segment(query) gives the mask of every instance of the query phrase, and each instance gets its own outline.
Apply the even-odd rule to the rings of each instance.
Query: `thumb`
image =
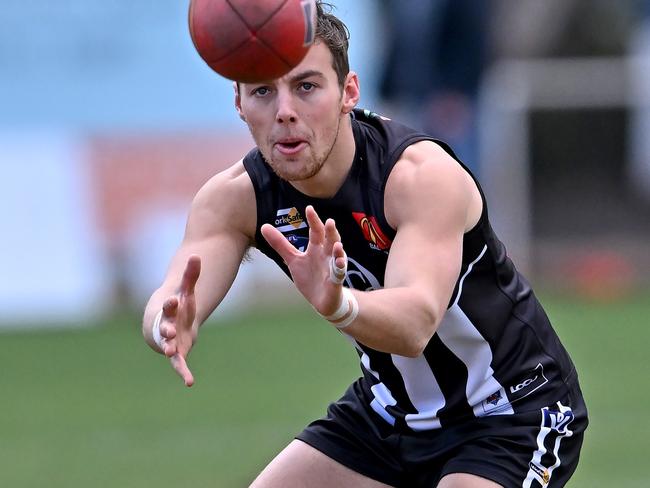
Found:
[[[171,358],[171,364],[173,368],[176,372],[183,380],[186,386],[191,387],[194,383],[194,378],[187,364],[185,357],[179,353],[175,353]]]
[[[163,318],[169,319],[175,317],[178,309],[179,302],[177,296],[172,296],[165,300],[163,304]]]
[[[201,270],[201,258],[197,255],[191,255],[188,259],[181,281],[180,290],[182,294],[187,295],[193,294],[196,283],[198,280]]]

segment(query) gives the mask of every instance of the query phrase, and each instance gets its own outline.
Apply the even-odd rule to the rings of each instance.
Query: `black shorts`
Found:
[[[319,450],[331,458],[365,476],[396,487],[435,487],[443,476],[453,473],[470,473],[492,480],[507,488],[554,488],[564,486],[577,467],[584,432],[588,423],[586,407],[576,379],[567,396],[547,407],[528,412],[484,417],[426,432],[398,432],[364,404],[360,384],[355,382],[339,401],[329,406],[327,416],[310,424],[297,438]]]

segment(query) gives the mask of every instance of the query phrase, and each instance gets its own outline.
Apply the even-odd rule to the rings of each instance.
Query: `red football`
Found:
[[[215,71],[226,78],[247,83],[266,81],[280,77],[287,73],[303,59],[314,40],[316,20],[316,9],[315,0],[191,0],[189,10],[189,26],[192,39],[197,51],[204,61]]]

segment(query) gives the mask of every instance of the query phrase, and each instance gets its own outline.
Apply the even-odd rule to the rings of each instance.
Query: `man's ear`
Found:
[[[233,87],[234,91],[235,99],[234,101],[236,110],[239,116],[242,121],[246,122],[246,119],[243,113],[241,106],[241,102],[240,87],[238,82],[233,82]]]
[[[360,89],[358,75],[351,70],[346,77],[343,87],[342,106],[342,112],[346,114],[350,113],[355,107],[359,101],[360,97]]]

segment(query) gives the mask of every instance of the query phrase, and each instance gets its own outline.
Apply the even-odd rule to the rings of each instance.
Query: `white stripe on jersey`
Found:
[[[403,378],[405,388],[411,402],[418,411],[418,414],[407,414],[405,419],[408,426],[417,431],[441,428],[440,420],[436,416],[438,411],[444,407],[445,400],[438,383],[425,357],[421,355],[415,359],[392,354],[392,361]]]
[[[468,377],[466,387],[466,394],[469,404],[473,409],[475,416],[480,417],[497,410],[485,411],[482,401],[496,392],[503,391],[503,400],[507,401],[503,387],[493,376],[494,372],[490,365],[493,358],[490,346],[459,306],[455,303],[446,313],[437,331],[438,336],[445,346],[467,366]],[[498,408],[498,414],[514,414],[512,407]]]
[[[477,417],[493,414],[513,414],[513,409],[508,405],[497,405],[492,409],[485,409],[484,402],[490,395],[501,392],[500,398],[507,401],[504,388],[494,377],[494,372],[491,367],[493,356],[490,346],[458,304],[463,288],[463,284],[475,265],[487,253],[487,246],[484,246],[477,258],[470,263],[459,281],[458,292],[453,304],[446,312],[436,333],[442,342],[467,367],[468,375],[466,390],[468,402]],[[406,392],[417,413],[406,414],[405,421],[409,427],[417,431],[436,429],[442,427],[437,413],[447,404],[438,382],[426,358],[422,355],[416,358],[412,358],[391,354],[392,361],[402,378]],[[386,407],[397,403],[389,389],[382,383],[378,372],[371,370],[369,357],[352,337],[344,334],[362,354],[361,361],[363,368],[370,372],[379,382],[371,388],[374,398],[370,407],[391,424],[395,423],[395,417],[386,411]]]
[[[357,350],[361,352],[362,354],[360,361],[363,368],[372,374],[379,382],[371,387],[371,391],[375,398],[371,402],[370,407],[387,422],[391,425],[395,425],[396,420],[394,416],[389,413],[386,409],[387,406],[392,406],[397,404],[397,402],[388,388],[380,379],[378,373],[371,368],[369,356],[364,352],[355,339],[342,331],[343,336],[351,342]]]
[[[396,421],[395,417],[388,413],[386,407],[396,405],[396,401],[393,397],[389,389],[382,383],[378,383],[371,387],[371,391],[376,398],[370,404],[371,408],[390,424],[394,426]]]
[[[383,382],[379,382],[371,387],[371,391],[375,398],[372,401],[370,405],[372,409],[391,425],[395,425],[396,418],[387,411],[386,407],[396,405],[397,403],[389,389]],[[361,360],[362,366],[380,381],[379,374],[370,367],[368,354],[363,353]]]
[[[480,333],[458,304],[462,294],[464,281],[471,272],[475,264],[480,261],[487,251],[487,245],[485,245],[477,258],[469,264],[466,271],[459,281],[458,291],[452,306],[448,309],[437,331],[438,337],[449,350],[464,363],[467,368],[468,374],[466,389],[466,396],[475,416],[480,417],[497,410],[486,411],[482,402],[491,395],[500,392],[503,399],[507,401],[504,388],[493,376],[494,372],[491,366],[493,355],[489,344]],[[498,414],[514,414],[512,407],[498,408]]]
[[[293,224],[289,224],[282,226],[276,227],[281,233],[290,232],[300,229],[306,228],[308,226],[307,225],[304,221],[297,226],[291,225]]]
[[[461,278],[459,282],[457,295],[454,301],[453,305],[457,305],[459,300],[462,293],[463,283],[465,279],[469,274],[473,268],[474,265],[483,257],[487,250],[487,245],[485,245],[477,258],[469,264],[467,269],[465,273]]]

